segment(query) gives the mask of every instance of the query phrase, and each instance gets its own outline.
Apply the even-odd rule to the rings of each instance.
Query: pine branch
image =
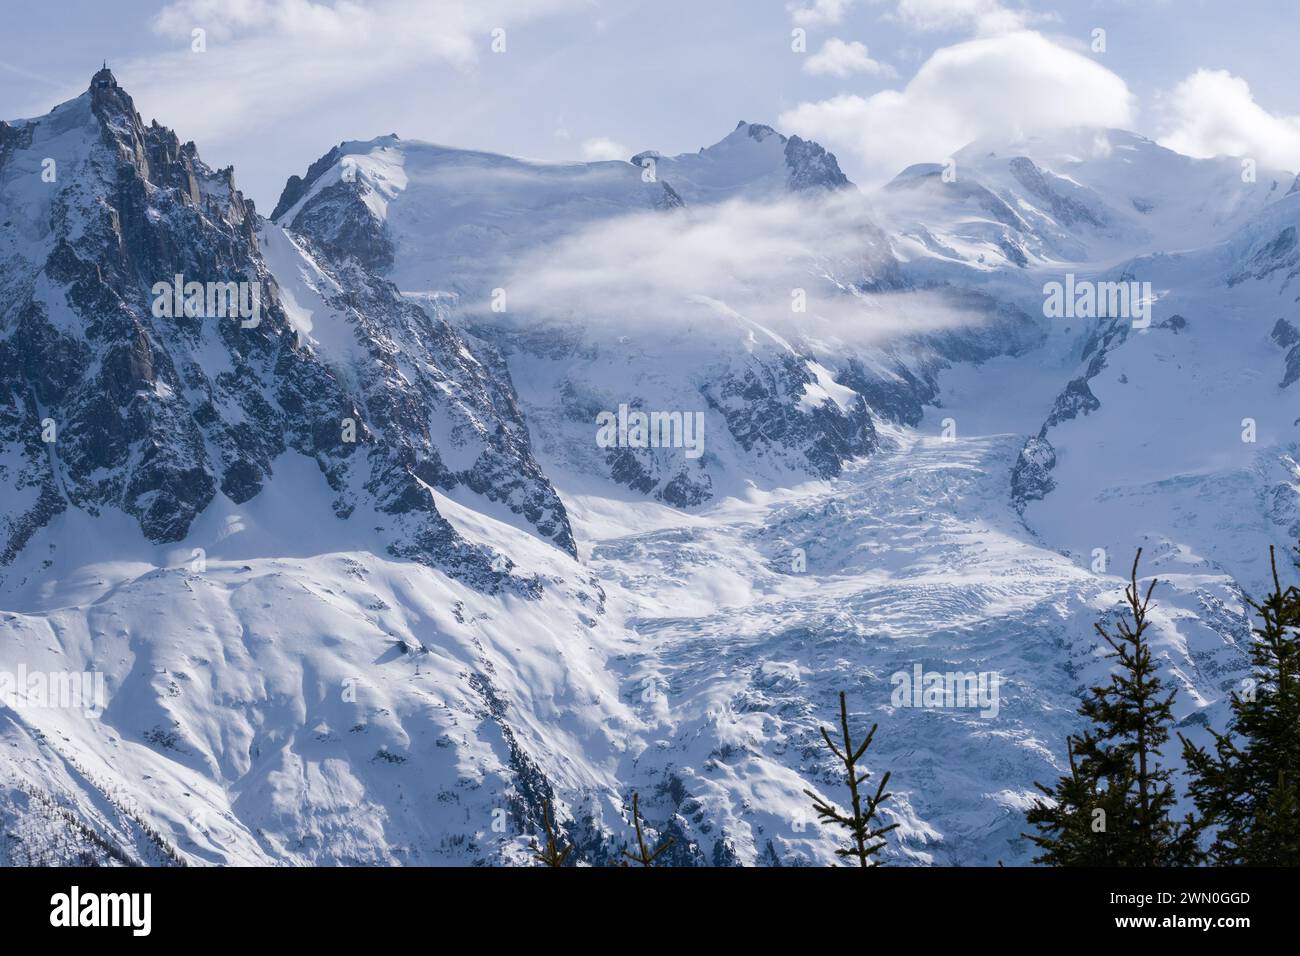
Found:
[[[651,852],[644,839],[639,810],[639,795],[634,791],[633,796],[633,819],[638,847],[638,851],[635,855],[624,849],[623,853],[626,858],[647,867],[653,866],[655,861],[675,843],[674,839],[670,837]],[[624,861],[623,866],[628,865]]]
[[[547,844],[545,849],[540,848],[535,838],[529,843],[535,859],[547,867],[563,867],[573,848],[571,844],[560,851],[552,820],[551,805],[548,799],[544,804],[543,822],[545,827]]]

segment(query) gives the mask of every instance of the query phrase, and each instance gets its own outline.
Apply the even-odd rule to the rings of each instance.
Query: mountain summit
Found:
[[[766,125],[748,123],[742,120],[733,131],[720,141],[697,152],[666,157],[653,150],[636,154],[630,161],[640,167],[653,160],[658,174],[689,203],[717,202],[733,198],[768,199],[809,190],[832,190],[852,186],[840,169],[834,155],[816,143],[793,136],[788,138]]]

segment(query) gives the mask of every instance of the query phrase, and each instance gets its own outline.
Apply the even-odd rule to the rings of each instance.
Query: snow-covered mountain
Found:
[[[769,199],[792,193],[841,189],[852,185],[839,167],[835,156],[816,143],[793,136],[788,138],[765,125],[741,121],[733,131],[717,143],[698,152],[666,157],[654,150],[646,150],[631,157],[631,164],[651,171],[671,184],[675,194],[692,204],[713,203],[735,198]]]
[[[1300,217],[1300,192],[1279,198],[1213,245],[1191,251],[1141,256],[1110,271],[1109,278],[1139,277],[1157,290],[1149,328],[1138,330],[1122,319],[1104,319],[1090,332],[1074,372],[1027,448],[1013,484],[1028,524],[1062,546],[1078,551],[1123,540],[1137,527],[1159,528],[1178,543],[1178,562],[1190,568],[1229,569],[1236,579],[1257,593],[1268,583],[1267,544],[1286,552],[1300,539],[1300,477],[1296,444],[1300,434],[1300,351],[1295,350],[1298,259],[1293,244]],[[1082,524],[1078,511],[1084,503],[1096,518]]]
[[[355,259],[369,269],[383,273],[405,290],[471,291],[480,295],[502,281],[491,269],[531,248],[549,243],[586,222],[635,210],[678,206],[682,200],[663,182],[644,182],[641,171],[626,163],[542,163],[403,140],[389,135],[369,142],[343,142],[316,161],[303,178],[291,177],[272,215],[273,221],[316,240],[324,251]]]
[[[1024,348],[1041,333],[1020,311],[980,296],[945,289],[933,293],[964,324],[974,315],[984,327],[975,332],[937,327],[859,347],[854,336],[870,341],[871,293],[912,291],[867,205],[820,146],[745,122],[714,146],[670,159],[643,152],[626,163],[544,164],[386,138],[335,147],[288,185],[276,209],[275,221],[326,251],[360,248],[351,258],[391,279],[407,297],[495,345],[505,357],[550,466],[611,482],[684,508],[752,486],[837,475],[845,463],[876,448],[878,421],[916,421],[922,402],[934,396],[934,374],[952,358],[976,358]],[[596,416],[622,407],[701,414],[710,445],[698,459],[653,448],[598,448],[592,441]],[[758,255],[720,264],[715,274],[678,279],[702,239],[721,232],[754,245]],[[812,297],[809,313],[792,311],[793,287]],[[809,234],[790,241],[788,219],[802,219]],[[671,296],[669,322],[653,297]],[[842,311],[864,329],[843,328]],[[784,319],[810,313],[809,325]],[[822,225],[833,220],[836,235],[825,236]]]
[[[226,859],[396,860],[409,841],[353,841],[299,854],[289,849],[315,826],[304,786],[281,782],[307,768],[292,756],[306,740],[337,735],[372,753],[341,762],[332,808],[372,827],[381,803],[359,795],[383,784],[362,777],[401,761],[410,740],[397,715],[414,706],[432,747],[458,719],[398,677],[406,702],[398,706],[365,675],[367,662],[399,652],[430,676],[444,667],[422,659],[444,625],[478,631],[493,616],[510,632],[529,613],[487,613],[477,601],[560,604],[566,629],[583,634],[596,625],[600,590],[573,560],[575,545],[564,506],[537,464],[501,357],[407,300],[352,260],[330,265],[307,241],[260,219],[235,188],[231,170],[213,172],[162,126],[143,126],[128,96],[104,70],[85,94],[38,119],[5,126],[0,186],[7,218],[2,266],[0,473],[8,490],[0,518],[5,670],[55,668],[104,674],[110,703],[101,720],[64,709],[4,710],[17,753],[28,743],[38,757],[16,760],[12,808],[50,795],[93,816],[77,824],[129,857],[138,827],[162,828],[176,853],[210,859],[188,813],[236,827]],[[167,312],[154,286],[245,282],[257,288],[261,314],[243,318]],[[480,709],[494,684],[484,638],[464,634],[472,660],[442,664]],[[369,586],[348,600],[325,582],[390,575],[429,608]],[[257,778],[257,817],[238,822],[230,801]],[[294,611],[294,595],[339,594],[337,610]],[[291,827],[276,836],[275,807],[289,790]],[[519,564],[535,539],[545,560]],[[449,738],[442,745],[454,764],[462,743]],[[340,697],[353,679],[362,686],[347,706]],[[45,156],[56,162],[53,180],[41,178]],[[296,722],[319,710],[311,731]],[[287,635],[295,628],[304,642],[296,651]]]
[[[904,170],[883,190],[882,205],[900,236],[900,249],[907,258],[962,262],[984,271],[1023,267],[1033,262],[1114,262],[1146,252],[1193,249],[1214,243],[1287,193],[1294,175],[1230,157],[1195,159],[1174,152],[1142,136],[1116,129],[1071,128],[1021,137],[1015,141],[975,142],[961,149],[945,164],[920,164]]]
[[[837,791],[817,734],[847,689],[857,721],[881,723],[870,766],[893,770],[894,863],[1026,863],[1023,807],[1061,768],[1080,690],[1103,673],[1092,624],[1113,613],[1134,547],[1160,579],[1155,641],[1184,733],[1222,725],[1225,694],[1246,673],[1247,591],[1259,590],[1267,548],[1300,538],[1300,316],[1296,316],[1300,198],[1287,174],[1183,157],[1121,130],[1075,131],[965,148],[951,166],[915,167],[865,196],[819,145],[747,122],[699,153],[595,163],[541,163],[388,137],[338,145],[289,182],[269,220],[164,127],[144,124],[107,70],[82,95],[43,117],[0,126],[0,673],[101,675],[103,713],[0,698],[0,860],[173,863],[523,863],[547,801],[587,862],[610,861],[629,834],[631,793],[677,865],[829,864],[836,842],[812,821],[804,788]],[[1150,282],[1151,320],[1046,317],[1043,286],[1069,273],[1081,281]],[[998,694],[982,708],[913,707],[892,691],[916,669],[997,677]],[[256,317],[183,309],[187,281],[259,290]],[[664,430],[640,443],[627,419],[638,412]]]

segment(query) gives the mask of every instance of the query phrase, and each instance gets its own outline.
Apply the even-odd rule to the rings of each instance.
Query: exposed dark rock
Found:
[[[1008,164],[1010,171],[1032,197],[1043,203],[1058,224],[1069,227],[1082,223],[1101,229],[1108,225],[1108,219],[1103,210],[1090,208],[1088,204],[1066,194],[1079,187],[1040,168],[1031,160],[1026,157],[1014,157]]]
[[[305,177],[300,177],[295,174],[290,176],[271,215],[271,219],[278,222],[283,215],[296,203],[301,199],[315,182],[337,162],[340,154],[340,147],[334,147],[311,164]]]
[[[1011,480],[1012,499],[1022,512],[1027,501],[1044,498],[1056,485],[1049,475],[1056,463],[1055,450],[1048,438],[1050,430],[1063,422],[1087,415],[1101,407],[1088,382],[1106,368],[1108,354],[1127,339],[1132,324],[1122,320],[1113,320],[1106,325],[1093,330],[1080,356],[1086,363],[1083,373],[1071,380],[1057,397],[1052,409],[1037,435],[1028,439],[1013,469]],[[1183,327],[1185,322],[1175,327]]]
[[[787,186],[790,191],[795,192],[813,189],[833,190],[848,187],[852,185],[840,168],[834,155],[815,142],[804,140],[797,136],[791,136],[785,143],[786,164],[790,171]]]
[[[465,486],[522,514],[540,534],[572,554],[575,549],[564,508],[534,461],[504,362],[489,348],[466,339],[350,259],[341,265],[313,249],[342,290],[333,304],[348,318],[364,361],[354,370],[338,369],[300,342],[280,302],[280,291],[259,250],[260,218],[234,185],[233,171],[208,169],[193,147],[156,123],[146,127],[110,73],[101,70],[87,93],[25,126],[0,128],[0,156],[39,146],[42,135],[85,135],[88,150],[78,168],[59,171],[38,242],[0,266],[0,458],[0,481],[13,490],[0,509],[0,566],[11,563],[34,533],[70,506],[94,515],[111,506],[135,517],[147,540],[178,542],[219,493],[240,505],[258,495],[289,450],[316,460],[340,520],[351,516],[363,491],[387,522],[391,553],[440,568],[483,589],[537,594],[540,582],[510,576],[510,563],[463,539],[438,512],[428,488]],[[258,316],[206,316],[158,308],[175,304],[154,288],[177,277],[206,286],[233,283],[257,291]],[[430,416],[444,414],[453,439],[464,439],[480,453],[455,468],[443,464],[444,436],[434,431]],[[355,442],[344,436],[348,421],[355,427]]]
[[[1269,335],[1279,347],[1286,349],[1300,343],[1300,329],[1284,318],[1279,318]]]
[[[1286,356],[1284,374],[1279,387],[1286,388],[1300,379],[1300,344],[1292,347]]]
[[[341,179],[320,189],[286,225],[294,231],[311,237],[320,249],[337,262],[352,258],[369,271],[381,272],[393,265],[394,251],[385,224],[374,216],[365,202],[365,193],[372,188],[360,177],[351,182]]]
[[[752,362],[743,374],[731,373],[703,390],[710,407],[722,415],[730,433],[743,450],[750,451],[767,446],[782,446],[795,449],[804,459],[809,473],[825,479],[839,474],[845,462],[874,450],[879,442],[866,401],[858,394],[847,410],[828,399],[810,408],[800,404],[806,389],[817,381],[806,362],[790,354],[775,363]]]
[[[1295,270],[1300,259],[1300,255],[1297,251],[1297,234],[1295,226],[1287,226],[1269,240],[1254,249],[1241,267],[1227,278],[1227,283],[1230,288],[1252,278],[1258,280],[1284,269]],[[1288,275],[1296,275],[1294,270]]]
[[[1011,486],[1013,501],[1021,511],[1027,502],[1044,498],[1056,486],[1050,474],[1056,463],[1055,449],[1045,437],[1033,436],[1027,440],[1013,469]]]

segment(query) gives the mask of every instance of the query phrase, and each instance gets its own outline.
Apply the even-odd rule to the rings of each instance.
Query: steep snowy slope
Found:
[[[423,864],[520,862],[548,798],[588,855],[599,859],[609,831],[621,832],[623,805],[615,758],[636,726],[605,663],[621,647],[603,615],[601,590],[559,550],[500,522],[441,498],[438,505],[467,538],[508,550],[515,562],[545,580],[545,592],[534,600],[485,593],[418,564],[385,559],[379,539],[366,540],[334,517],[309,460],[288,454],[263,492],[246,504],[214,503],[174,547],[154,547],[126,522],[70,511],[42,532],[15,569],[29,584],[5,592],[0,669],[103,673],[108,696],[101,716],[24,702],[0,710],[5,755],[0,770],[0,803],[22,823],[7,834],[39,827],[52,800],[129,861],[174,854],[191,863]],[[40,567],[49,545],[76,542],[76,566]],[[0,843],[6,861],[21,862],[27,849],[9,839]],[[161,835],[157,845],[140,835],[137,819]]]
[[[1187,568],[1224,569],[1256,594],[1267,584],[1267,544],[1274,544],[1286,554],[1300,535],[1300,397],[1296,389],[1297,263],[1294,239],[1300,216],[1300,194],[1291,194],[1259,213],[1223,243],[1189,253],[1143,257],[1116,269],[1107,278],[1131,277],[1158,290],[1151,327],[1142,329],[1121,318],[1096,321],[1082,361],[1031,445],[1016,480],[1028,523],[1056,546],[1081,554],[1131,537],[1135,529],[1170,542]]]
[[[392,279],[404,292],[436,292],[485,297],[504,281],[500,266],[528,250],[543,246],[589,221],[633,210],[673,207],[681,202],[667,183],[643,181],[642,171],[625,162],[542,163],[388,137],[365,142],[343,142],[312,165],[305,178],[291,178],[271,219],[317,241],[328,254],[351,257]]]
[[[99,707],[66,707],[23,684],[0,702],[5,761],[0,810],[11,832],[48,846],[4,845],[5,860],[392,861],[415,859],[498,860],[540,817],[542,800],[574,773],[582,792],[622,799],[591,764],[565,769],[577,754],[605,754],[613,743],[564,745],[560,728],[618,736],[620,706],[602,687],[600,592],[577,564],[565,509],[535,462],[506,369],[490,347],[468,339],[351,260],[335,267],[305,241],[261,220],[234,187],[231,171],[212,172],[165,128],[144,124],[106,69],[87,93],[39,119],[3,126],[0,190],[6,212],[0,262],[0,478],[7,488],[0,519],[0,674],[81,675],[101,685]],[[229,281],[258,311],[214,315],[203,288]],[[199,282],[193,310],[168,311],[174,296],[154,288]],[[448,693],[432,698],[409,671],[443,676]],[[508,811],[513,830],[493,830],[493,808]],[[464,798],[463,817],[433,810]],[[43,180],[44,156],[56,160],[55,177]],[[528,728],[547,726],[545,750]],[[522,704],[519,722],[506,724],[504,713]],[[476,844],[477,832],[495,834],[488,849]],[[401,772],[418,736],[418,760]]]

